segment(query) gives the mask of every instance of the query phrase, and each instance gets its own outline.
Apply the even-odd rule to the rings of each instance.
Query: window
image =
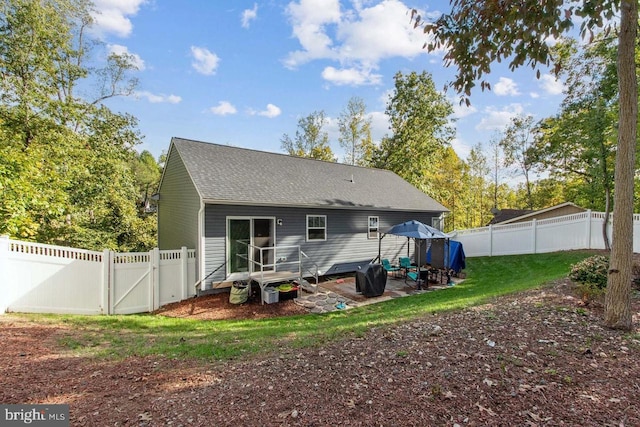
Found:
[[[325,241],[327,236],[326,229],[326,215],[307,215],[307,241]]]
[[[433,227],[441,231],[444,229],[442,228],[443,222],[443,218],[441,217],[433,217],[435,218],[431,218],[432,226]]]
[[[369,216],[368,219],[368,238],[371,239],[377,239],[379,234],[379,217],[377,216]]]

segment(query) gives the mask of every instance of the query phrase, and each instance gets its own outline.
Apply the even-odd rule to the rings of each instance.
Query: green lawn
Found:
[[[567,276],[571,265],[591,255],[587,250],[546,254],[471,258],[467,260],[467,278],[464,282],[444,290],[395,299],[354,309],[318,315],[312,314],[263,320],[229,321],[204,321],[172,318],[150,315],[98,316],[20,315],[35,322],[62,323],[72,327],[70,333],[59,341],[71,350],[90,356],[109,357],[156,354],[179,358],[192,357],[223,360],[286,348],[292,349],[319,345],[334,339],[362,335],[371,327],[409,321],[426,314],[458,309],[480,304],[498,296],[542,286],[550,281]]]

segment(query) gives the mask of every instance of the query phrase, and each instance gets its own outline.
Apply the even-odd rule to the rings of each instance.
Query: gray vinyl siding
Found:
[[[233,216],[272,217],[282,220],[282,225],[275,227],[275,241],[277,246],[300,245],[303,252],[307,254],[311,262],[317,264],[322,274],[329,274],[340,269],[338,264],[375,259],[378,255],[378,239],[368,239],[368,216],[379,216],[379,226],[382,233],[394,225],[412,219],[431,224],[431,217],[438,217],[440,213],[379,211],[378,210],[289,208],[216,205],[207,205],[205,209],[205,275],[218,268],[220,269],[205,281],[208,289],[226,281],[226,269],[221,266],[225,263],[226,241],[226,217]],[[327,241],[306,242],[306,215],[325,215],[327,219]],[[407,239],[389,235],[382,238],[382,257],[397,263],[398,256],[407,256]],[[410,245],[410,253],[413,254],[413,245]]]
[[[198,239],[198,214],[200,207],[200,198],[180,156],[173,146],[168,156],[159,192],[160,198],[158,202],[158,245],[160,249],[175,249],[185,246],[190,249],[197,249]]]

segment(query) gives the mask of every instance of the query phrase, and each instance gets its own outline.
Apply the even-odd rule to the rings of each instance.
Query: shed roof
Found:
[[[446,212],[446,208],[392,172],[385,170],[361,167],[248,149],[178,138],[173,137],[172,146],[180,156],[204,203],[343,208],[368,208],[372,209],[438,212]]]

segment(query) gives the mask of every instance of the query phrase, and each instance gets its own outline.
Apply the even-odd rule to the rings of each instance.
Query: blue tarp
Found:
[[[445,242],[445,256],[447,253],[447,247],[448,249],[448,258],[445,258],[445,265],[448,265],[448,268],[458,273],[466,267],[464,250],[462,245],[459,241],[449,240]],[[431,263],[431,246],[427,252],[426,257],[427,263]]]

